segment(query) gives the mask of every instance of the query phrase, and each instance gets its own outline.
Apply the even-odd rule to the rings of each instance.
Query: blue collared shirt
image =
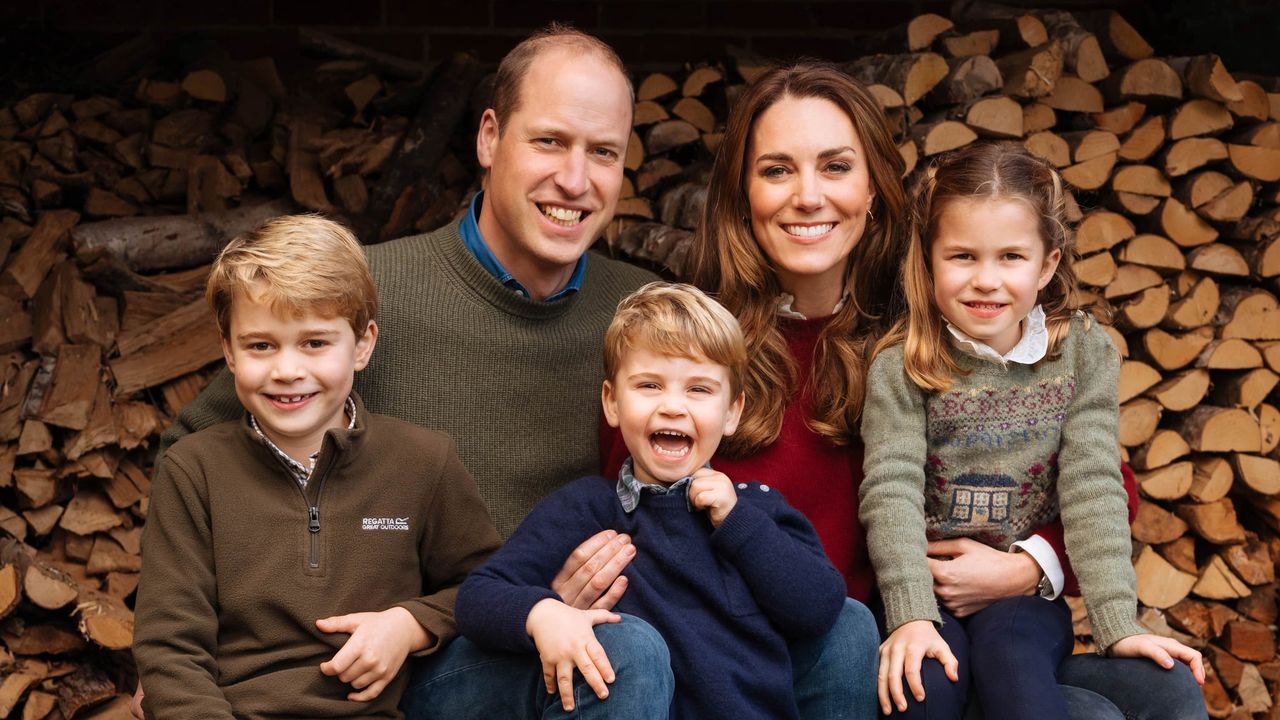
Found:
[[[684,494],[689,512],[695,512],[687,493],[687,489],[693,479],[693,475],[687,476],[668,486],[644,483],[634,476],[632,459],[628,457],[621,466],[616,487],[616,492],[623,508],[626,513],[631,514],[638,506],[642,490],[660,495],[675,493]],[[709,461],[704,467],[710,467]]]
[[[531,296],[529,292],[498,260],[481,234],[478,225],[478,220],[484,192],[478,192],[473,198],[468,211],[461,222],[459,230],[465,246],[476,259],[492,276],[509,289],[527,298]],[[584,254],[578,261],[570,278],[565,287],[546,298],[545,302],[556,301],[579,291],[585,274],[586,258]]]

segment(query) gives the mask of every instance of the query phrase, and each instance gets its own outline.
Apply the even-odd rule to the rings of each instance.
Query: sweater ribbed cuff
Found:
[[[528,617],[533,607],[544,599],[561,599],[551,589],[532,587],[510,588],[510,596],[495,604],[497,611],[484,618],[489,627],[485,628],[483,634],[470,637],[478,644],[518,652],[536,652],[536,647],[527,630]]]
[[[1105,654],[1115,642],[1132,635],[1149,632],[1137,623],[1134,604],[1121,600],[1098,607],[1088,607],[1094,638],[1099,654]]]
[[[729,555],[735,554],[755,537],[761,524],[771,522],[767,513],[757,506],[739,501],[713,533],[712,538],[713,544]]]
[[[940,625],[942,620],[935,597],[930,586],[919,588],[909,583],[903,583],[890,588],[881,587],[885,610],[887,632],[892,632],[905,623],[917,620],[928,620]]]

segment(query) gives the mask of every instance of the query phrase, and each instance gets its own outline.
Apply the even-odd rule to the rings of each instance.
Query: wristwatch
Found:
[[[1047,575],[1042,572],[1041,577],[1037,585],[1037,592],[1038,596],[1047,599],[1053,599],[1055,594],[1053,585]]]

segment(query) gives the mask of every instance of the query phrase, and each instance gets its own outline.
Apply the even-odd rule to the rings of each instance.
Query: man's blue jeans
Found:
[[[666,644],[650,625],[632,616],[624,615],[622,623],[596,626],[595,630],[617,675],[606,701],[599,700],[579,676],[575,683],[575,711],[564,713],[558,696],[546,693],[539,662],[528,653],[504,653],[484,650],[461,637],[437,654],[418,662],[413,668],[413,678],[399,706],[409,720],[440,718],[590,719],[609,718],[656,720],[667,717],[675,685]],[[871,720],[876,717],[875,684],[878,632],[871,613],[858,601],[848,600],[834,627],[823,637],[791,644],[796,698],[804,720]]]

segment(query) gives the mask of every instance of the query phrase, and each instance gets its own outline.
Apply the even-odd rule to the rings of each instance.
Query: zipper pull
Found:
[[[318,533],[320,530],[320,522],[318,508],[314,506],[309,508],[309,531],[312,533]]]

